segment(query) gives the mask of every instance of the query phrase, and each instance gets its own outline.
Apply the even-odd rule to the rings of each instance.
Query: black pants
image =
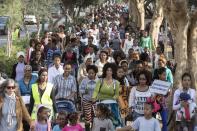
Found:
[[[160,48],[161,48],[161,52],[164,53],[164,43],[162,41],[158,41],[160,42],[158,43]]]
[[[23,121],[23,127],[24,131],[29,131],[30,127],[29,124],[25,121]]]

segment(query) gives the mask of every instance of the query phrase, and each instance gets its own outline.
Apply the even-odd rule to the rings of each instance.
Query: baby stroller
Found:
[[[76,112],[76,108],[73,100],[62,98],[58,99],[56,101],[57,112],[64,111],[67,113],[69,113]]]

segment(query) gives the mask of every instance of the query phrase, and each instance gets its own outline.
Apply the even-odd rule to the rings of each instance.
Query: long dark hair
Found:
[[[39,72],[38,71],[38,76],[37,83],[40,83],[41,82],[40,77],[43,72],[47,72],[48,74],[48,70],[45,68],[41,68]]]
[[[123,77],[119,78],[116,72],[116,78],[120,83],[120,85],[125,85],[125,76],[121,76]],[[122,70],[124,69],[120,66],[118,66],[117,68],[117,72],[119,69],[123,69]]]
[[[140,75],[144,75],[146,78],[146,84],[149,86],[151,83],[151,79],[152,77],[150,72],[146,70],[144,70],[140,71],[137,75],[137,78],[136,78],[139,84],[139,79]]]
[[[99,103],[96,108],[98,109],[96,110],[99,110],[102,115],[101,117],[100,115],[101,118],[106,119],[110,118],[111,114],[112,115],[108,107],[104,104],[103,103]],[[99,119],[99,116],[98,117]]]
[[[107,69],[110,68],[112,69],[112,78],[115,79],[116,77],[117,65],[114,63],[106,63],[103,68],[103,71],[102,78],[105,78],[106,76]]]

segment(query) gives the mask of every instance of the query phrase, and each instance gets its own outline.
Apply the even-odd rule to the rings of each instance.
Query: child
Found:
[[[65,112],[59,112],[57,118],[56,123],[57,121],[57,126],[56,124],[53,128],[53,131],[62,131],[62,130],[68,123],[67,119],[66,118],[67,116]]]
[[[122,128],[117,129],[116,131],[128,131],[132,130],[147,131],[161,131],[160,125],[158,120],[153,117],[152,118],[152,114],[153,108],[154,108],[153,103],[146,102],[144,105],[144,116],[140,117],[139,117],[133,122],[131,126],[127,126]]]
[[[143,49],[142,48],[138,46],[138,41],[139,40],[135,39],[133,41],[133,46],[131,47],[135,50],[134,51],[140,52],[139,53],[143,52]]]
[[[167,127],[168,111],[167,104],[166,100],[169,95],[170,92],[169,91],[166,95],[156,94],[155,93],[155,98],[160,105],[161,109],[159,111],[160,114],[162,119],[162,131],[168,131]],[[166,69],[165,67],[161,67],[160,69],[159,67],[157,74],[158,72],[159,80],[163,81],[167,81],[166,76]]]
[[[106,105],[102,103],[100,103],[97,105],[96,112],[96,116],[93,121],[93,124],[92,131],[115,131],[111,120],[109,118],[110,115],[110,111]]]
[[[183,130],[184,131],[189,131],[194,129],[191,129],[195,126],[191,124],[193,123],[191,122],[195,121],[196,103],[192,101],[190,95],[184,92],[180,94],[180,101],[182,106],[177,112],[177,117],[180,121],[181,125],[181,127]]]
[[[35,123],[35,131],[52,131],[51,127],[51,123],[52,122],[48,121],[50,109],[44,106],[45,105],[40,105],[38,108],[37,117],[37,121]]]
[[[84,131],[81,125],[79,123],[78,125],[78,120],[79,118],[78,113],[74,112],[68,115],[68,117],[69,125],[67,125],[64,127],[62,131]]]

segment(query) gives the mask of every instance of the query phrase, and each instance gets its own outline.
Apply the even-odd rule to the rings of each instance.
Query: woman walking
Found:
[[[0,95],[0,131],[23,131],[23,124],[22,122],[23,118],[26,122],[27,121],[31,128],[32,130],[34,127],[34,123],[31,118],[25,106],[21,97],[18,92],[18,88],[17,85],[13,79],[7,79],[7,80],[3,82],[1,86],[2,90],[1,94]]]

